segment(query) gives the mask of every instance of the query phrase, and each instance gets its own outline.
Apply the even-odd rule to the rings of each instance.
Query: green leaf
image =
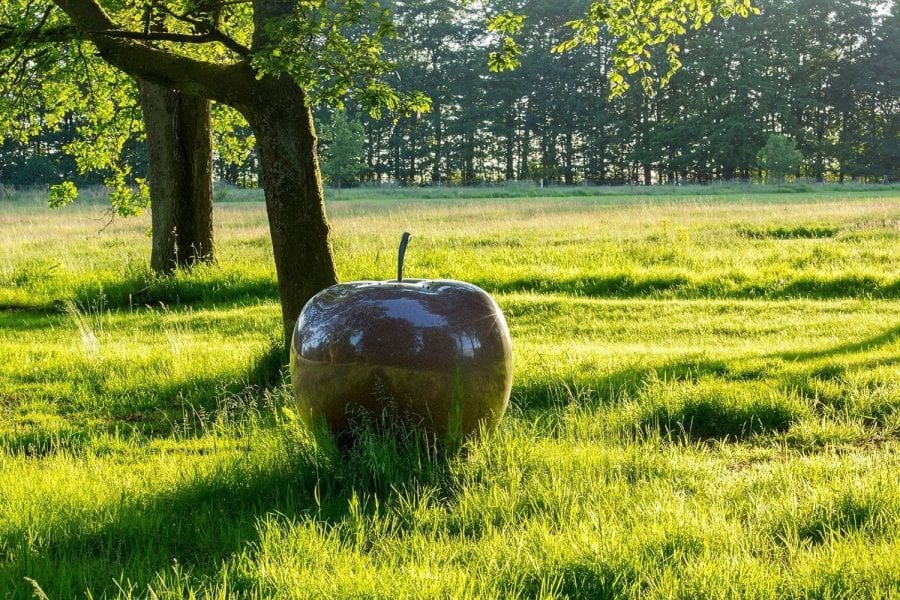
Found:
[[[78,193],[77,188],[73,182],[66,181],[59,184],[50,186],[48,203],[51,208],[58,208],[66,205],[74,201],[77,197]]]

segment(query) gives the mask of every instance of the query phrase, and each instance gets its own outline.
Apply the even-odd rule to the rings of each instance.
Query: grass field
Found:
[[[0,203],[0,598],[135,597],[590,597],[893,597],[900,591],[900,191],[857,190],[787,194],[600,195],[485,199],[345,196],[329,205],[340,278],[390,278],[400,231],[415,232],[407,257],[407,276],[466,278],[493,293],[506,314],[514,338],[515,374],[512,404],[499,429],[451,457],[437,455],[416,440],[368,437],[347,457],[315,444],[294,418],[279,347],[280,321],[265,215],[259,203],[224,202],[216,209],[218,264],[158,280],[148,273],[147,218],[106,223],[100,205],[74,206],[53,213],[28,201]]]

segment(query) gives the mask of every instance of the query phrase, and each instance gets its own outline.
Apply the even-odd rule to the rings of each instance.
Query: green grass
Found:
[[[33,202],[0,202],[0,488],[0,597],[204,597],[891,597],[900,594],[900,198],[895,189],[812,188],[798,193],[653,194],[478,199],[462,193],[421,201],[427,190],[347,191],[329,205],[339,271],[343,279],[390,278],[400,231],[414,231],[405,269],[410,276],[463,278],[491,290],[505,311],[514,338],[515,374],[512,404],[500,427],[456,455],[442,455],[409,431],[387,439],[367,432],[349,455],[315,442],[294,417],[279,348],[280,317],[264,212],[259,203],[227,202],[216,207],[218,264],[160,280],[147,272],[147,219],[106,222],[99,203],[50,212]]]

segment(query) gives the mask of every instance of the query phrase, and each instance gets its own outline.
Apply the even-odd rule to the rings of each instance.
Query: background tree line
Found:
[[[519,69],[498,74],[484,69],[486,41],[483,19],[465,7],[436,0],[396,0],[390,4],[400,35],[386,42],[385,58],[394,63],[398,90],[410,93],[420,90],[432,99],[430,112],[373,117],[363,108],[348,102],[345,113],[323,108],[318,111],[324,175],[335,186],[374,181],[408,184],[468,184],[517,180],[572,184],[694,182],[763,178],[765,165],[777,163],[761,154],[773,134],[787,136],[802,158],[791,170],[793,174],[821,181],[900,179],[900,12],[896,1],[890,6],[865,0],[772,0],[762,5],[762,14],[748,19],[716,20],[707,27],[689,31],[680,43],[682,68],[656,94],[648,95],[636,84],[619,98],[609,99],[612,44],[601,34],[599,44],[580,46],[560,54],[550,50],[572,34],[563,25],[573,15],[587,10],[591,2],[555,3],[538,0],[501,0],[498,7],[526,15]],[[9,140],[0,147],[0,181],[9,184],[55,183],[59,181],[100,182],[103,174],[78,174],[74,161],[61,149],[78,135],[75,121],[33,137],[26,145]],[[231,124],[227,139],[217,137],[214,172],[218,179],[242,186],[258,185],[259,160],[252,146],[242,150],[234,140],[250,136],[249,128]],[[127,158],[136,177],[147,171],[145,146],[136,142],[127,147]],[[651,57],[661,76],[668,67],[664,50]]]
[[[541,179],[558,183],[625,183],[690,182],[758,178],[764,162],[759,155],[772,134],[782,134],[794,141],[803,159],[794,173],[817,180],[900,178],[900,15],[897,7],[856,0],[770,0],[757,17],[716,21],[708,27],[689,32],[682,43],[681,68],[661,90],[649,97],[636,84],[621,98],[609,99],[610,46],[603,41],[556,55],[548,51],[566,35],[561,26],[576,7],[537,0],[506,0],[509,7],[527,15],[520,69],[510,72],[477,75],[479,27],[436,0],[395,3],[402,32],[388,54],[397,61],[401,85],[424,90],[432,99],[432,112],[398,120],[372,119],[362,112],[351,112],[364,126],[364,180],[422,184]],[[662,51],[654,58],[664,74],[667,60]]]

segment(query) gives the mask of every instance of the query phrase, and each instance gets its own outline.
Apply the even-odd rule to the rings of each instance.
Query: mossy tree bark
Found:
[[[166,88],[218,101],[233,107],[244,115],[256,137],[281,301],[285,343],[289,343],[293,326],[302,308],[311,296],[337,281],[324,206],[324,199],[316,151],[316,135],[306,93],[290,79],[268,75],[259,76],[247,58],[227,65],[206,62],[121,37],[118,27],[95,0],[53,0],[70,18],[74,26],[95,45],[103,59],[130,75]],[[279,1],[253,0],[254,20],[253,51],[261,50],[268,42],[268,22],[292,11],[296,3],[292,0]]]
[[[187,267],[202,262],[210,262],[214,259],[212,209],[212,151],[210,101],[141,80],[141,102],[143,111],[149,158],[149,175],[152,221],[151,267],[156,273],[168,274],[178,267]]]
[[[307,300],[319,291],[337,282],[337,276],[330,244],[329,230],[324,207],[324,196],[316,149],[316,137],[312,114],[302,90],[286,78],[263,77],[255,91],[256,100],[241,109],[256,137],[262,171],[262,178],[279,287],[286,341],[290,339],[294,324]]]

